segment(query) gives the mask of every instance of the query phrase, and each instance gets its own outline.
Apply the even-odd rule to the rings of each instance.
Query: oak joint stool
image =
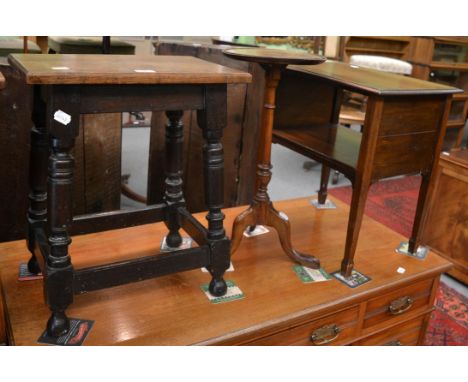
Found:
[[[223,226],[223,148],[220,142],[226,122],[228,83],[248,83],[252,79],[249,74],[191,57],[173,56],[155,56],[149,57],[94,55],[32,55],[17,54],[8,56],[10,63],[22,74],[25,82],[33,87],[34,99],[31,139],[30,183],[27,244],[32,256],[28,265],[31,272],[44,274],[44,292],[46,302],[52,312],[46,328],[49,336],[58,337],[69,331],[69,320],[65,312],[73,300],[74,295],[178,272],[205,267],[213,277],[208,290],[215,296],[225,295],[227,288],[223,275],[230,263],[230,243]],[[166,192],[162,203],[131,211],[116,211],[72,217],[72,188],[74,159],[70,153],[78,134],[79,114],[137,111],[141,110],[165,111],[168,118],[166,129]],[[181,244],[180,228],[184,229],[197,243],[198,247],[180,250],[81,269],[74,269],[69,251],[72,234],[82,234],[152,223],[164,221],[168,229],[167,244],[175,249]],[[197,110],[199,123],[206,143],[203,149],[205,198],[208,209],[208,229],[199,223],[186,209],[182,190],[183,110]]]

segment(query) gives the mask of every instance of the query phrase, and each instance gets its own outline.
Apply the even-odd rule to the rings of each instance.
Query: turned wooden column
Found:
[[[63,87],[55,86],[43,91],[47,106],[46,111],[46,124],[49,135],[49,146],[50,150],[48,162],[47,195],[47,240],[49,248],[43,271],[45,279],[44,288],[45,300],[51,311],[51,315],[47,323],[47,331],[49,336],[58,337],[68,332],[70,323],[65,311],[73,301],[74,292],[73,285],[73,268],[69,250],[69,246],[71,242],[70,231],[73,219],[72,187],[73,182],[74,159],[71,154],[79,128],[79,107],[80,103],[79,88],[74,86]],[[56,115],[58,110],[69,117],[69,121],[63,120]]]
[[[168,206],[165,223],[169,230],[169,233],[166,238],[166,242],[169,247],[176,248],[180,246],[182,242],[182,238],[179,232],[180,226],[178,219],[178,215],[177,208],[184,204],[184,200],[182,186],[183,182],[182,177],[183,145],[184,128],[182,121],[183,111],[167,111],[166,114],[169,120],[166,126],[166,134],[165,167],[166,171],[165,188],[165,194],[164,199]]]
[[[210,293],[215,296],[223,296],[227,290],[227,285],[223,277],[225,271],[230,267],[230,242],[226,236],[223,223],[225,216],[221,209],[224,203],[224,154],[221,140],[227,120],[227,85],[213,85],[205,87],[205,109],[198,111],[197,121],[203,132],[203,136],[206,142],[203,147],[204,185],[205,200],[208,211],[206,218],[208,222],[207,238],[210,249],[211,260],[208,269],[212,277],[209,287]]]
[[[33,123],[31,134],[30,164],[29,177],[29,184],[30,190],[28,195],[29,203],[29,207],[27,213],[27,241],[28,249],[31,253],[31,257],[28,263],[28,268],[31,273],[37,274],[41,272],[35,253],[36,239],[35,241],[34,227],[41,225],[45,228],[47,216],[47,169],[49,154],[49,144],[46,129],[45,105],[40,96],[40,87],[36,86],[34,90]]]
[[[272,227],[277,231],[284,252],[294,261],[312,268],[319,268],[320,264],[318,259],[311,255],[300,253],[292,247],[290,222],[286,214],[277,211],[270,200],[268,193],[268,187],[272,174],[271,156],[272,132],[274,123],[275,103],[276,92],[282,71],[288,64],[305,65],[312,65],[319,64],[325,61],[323,57],[302,53],[279,50],[254,48],[237,48],[224,51],[227,56],[241,60],[259,63],[265,70],[265,86],[263,112],[261,121],[257,164],[256,193],[250,207],[239,215],[234,221],[231,240],[231,255],[235,252],[240,244],[245,228],[257,225],[264,225]]]

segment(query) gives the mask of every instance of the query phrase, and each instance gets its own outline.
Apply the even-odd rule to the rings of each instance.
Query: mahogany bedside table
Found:
[[[282,212],[278,212],[274,207],[269,197],[267,188],[271,178],[271,156],[272,132],[275,114],[275,107],[276,90],[281,77],[281,73],[289,64],[304,65],[316,65],[325,62],[325,57],[299,52],[259,48],[234,48],[225,50],[224,54],[236,59],[258,63],[265,69],[265,82],[264,103],[261,123],[257,161],[256,194],[249,208],[238,216],[234,222],[231,238],[232,242],[231,253],[236,251],[241,241],[244,232],[247,227],[253,227],[257,225],[265,225],[274,227],[278,234],[283,250],[292,260],[312,268],[319,268],[319,260],[309,254],[302,254],[292,248],[289,218]]]
[[[32,131],[28,225],[28,248],[32,255],[28,265],[31,272],[44,274],[44,293],[46,302],[52,312],[47,325],[47,335],[57,337],[69,331],[69,319],[64,312],[77,294],[196,268],[206,267],[212,275],[209,291],[216,296],[225,295],[227,287],[223,275],[230,262],[230,243],[223,226],[223,149],[220,141],[226,121],[227,83],[248,83],[252,79],[249,74],[190,57],[166,56],[145,57],[109,55],[31,55],[15,54],[9,56],[9,61],[23,76],[25,82],[34,88],[33,127]],[[80,114],[140,111],[166,111],[169,122],[166,127],[166,189],[163,203],[132,211],[120,211],[72,217],[72,200],[73,158],[70,153],[77,135]],[[169,232],[165,240],[171,249],[177,249],[181,243],[180,228],[184,229],[197,243],[197,247],[87,268],[74,270],[69,252],[70,235],[96,232],[150,223],[164,220]],[[182,110],[196,110],[206,143],[203,150],[205,179],[205,198],[208,209],[208,225],[207,229],[188,213],[184,204],[181,173],[183,135]]]
[[[413,230],[408,244],[408,252],[413,254],[418,251],[421,234],[425,219],[426,207],[430,192],[429,184],[443,143],[452,96],[462,90],[443,85],[337,62],[327,62],[318,66],[289,66],[278,88],[276,119],[273,134],[273,140],[323,164],[320,190],[318,196],[318,202],[323,205],[326,201],[330,168],[340,171],[352,182],[353,190],[341,273],[347,277],[351,275],[368,190],[372,183],[384,178],[415,173],[421,174],[422,178]],[[362,134],[338,124],[343,89],[368,96],[367,110]]]

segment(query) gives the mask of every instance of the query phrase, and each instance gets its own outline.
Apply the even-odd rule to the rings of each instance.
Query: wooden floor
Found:
[[[67,310],[70,317],[94,320],[95,324],[83,345],[173,345],[230,343],[258,332],[260,328],[274,327],[283,318],[293,319],[304,312],[319,313],[361,297],[376,295],[402,281],[410,283],[445,270],[449,263],[431,252],[424,262],[394,252],[395,247],[405,238],[365,216],[356,254],[355,268],[370,277],[371,281],[353,290],[334,279],[328,282],[303,284],[292,270],[292,264],[282,250],[274,232],[253,238],[245,238],[233,259],[235,271],[226,274],[226,279],[235,281],[245,295],[244,299],[216,305],[209,302],[200,289],[201,284],[209,282],[209,274],[195,270],[76,296],[74,304]],[[19,263],[28,261],[29,256],[23,241],[0,244],[0,273],[12,341],[17,345],[35,345],[44,327],[50,313],[42,300],[42,281],[17,281]],[[293,242],[298,250],[318,256],[325,270],[330,273],[339,269],[344,247],[348,210],[347,205],[335,199],[338,210],[317,210],[309,204],[308,198],[275,203],[276,207],[288,214],[292,224]],[[162,223],[75,237],[70,249],[74,266],[79,268],[156,253],[166,229]],[[234,217],[244,208],[225,209],[228,234]],[[406,270],[404,274],[396,272],[400,266]],[[199,218],[204,220],[204,214],[198,214]]]

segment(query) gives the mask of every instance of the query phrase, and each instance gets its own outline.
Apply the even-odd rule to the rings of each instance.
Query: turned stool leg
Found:
[[[322,165],[320,187],[318,194],[318,200],[319,204],[325,204],[327,197],[327,192],[330,173],[330,168],[324,165]]]
[[[48,197],[47,217],[49,230],[48,241],[50,250],[45,267],[45,297],[52,314],[47,324],[48,335],[55,337],[65,334],[69,329],[69,320],[65,314],[65,310],[73,301],[73,269],[68,251],[68,247],[71,242],[68,232],[72,219],[72,184],[74,159],[69,153],[73,146],[74,138],[68,139],[52,139],[52,150],[49,160]]]
[[[426,202],[428,198],[428,194],[430,182],[430,174],[422,174],[422,179],[420,188],[418,198],[415,217],[413,225],[412,232],[408,245],[408,252],[413,254],[417,251],[419,244],[420,236],[422,229],[423,221],[425,217],[424,215]]]
[[[29,208],[27,214],[27,245],[31,255],[28,265],[28,270],[32,273],[37,274],[41,272],[39,265],[34,252],[35,246],[35,240],[34,227],[41,225],[45,228],[47,215],[47,166],[49,154],[48,138],[45,125],[44,105],[41,103],[37,89],[35,93],[33,116],[33,121],[34,125],[31,131],[31,145],[30,156],[29,179],[30,192],[28,196],[29,200]]]
[[[349,216],[346,240],[344,256],[341,265],[341,274],[347,278],[350,276],[354,266],[354,257],[356,249],[361,226],[366,201],[370,185],[370,181],[357,181],[353,186],[353,190]]]
[[[177,209],[180,206],[184,203],[182,187],[183,182],[182,177],[183,145],[183,141],[184,129],[182,121],[183,111],[167,111],[166,114],[169,120],[166,126],[166,148],[165,152],[166,156],[165,165],[166,172],[165,187],[165,195],[164,200],[168,206],[166,216],[165,223],[169,231],[165,241],[169,247],[176,248],[180,246],[182,242],[182,238],[179,232],[180,228]]]
[[[209,287],[210,293],[215,296],[223,296],[227,290],[227,286],[223,276],[230,263],[230,243],[226,236],[223,224],[225,216],[221,209],[224,201],[224,167],[223,148],[221,140],[227,117],[227,86],[207,86],[205,96],[205,109],[198,112],[198,123],[203,131],[203,136],[206,142],[203,148],[204,178],[205,199],[208,209],[207,219],[208,223],[208,233],[207,238],[209,243],[211,255],[210,265],[208,269],[212,277]]]

